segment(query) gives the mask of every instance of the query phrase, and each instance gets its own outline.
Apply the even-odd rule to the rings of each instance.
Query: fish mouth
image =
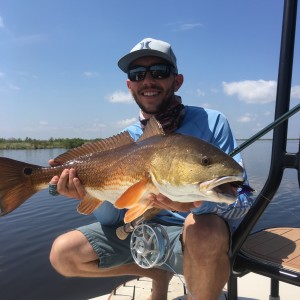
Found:
[[[237,200],[237,189],[243,184],[244,180],[245,179],[241,176],[227,176],[223,177],[217,178],[211,180],[200,183],[199,188],[201,192],[208,196],[209,200],[216,200],[219,202],[223,202],[231,204],[232,203]]]

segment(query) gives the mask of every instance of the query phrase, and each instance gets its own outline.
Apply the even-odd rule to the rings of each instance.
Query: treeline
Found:
[[[33,139],[26,137],[25,139],[17,138],[19,139],[13,138],[5,139],[0,137],[0,149],[4,150],[7,149],[41,149],[60,148],[64,148],[69,149],[74,148],[80,146],[85,143],[97,141],[101,139],[95,139],[91,140],[79,138],[51,138],[47,140],[43,140]]]

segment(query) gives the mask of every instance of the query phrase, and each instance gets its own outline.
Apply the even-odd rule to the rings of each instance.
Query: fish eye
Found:
[[[23,171],[24,174],[27,175],[31,175],[33,170],[31,169],[33,168],[25,167]]]
[[[210,164],[210,161],[208,157],[207,156],[203,156],[201,159],[201,161],[202,165],[206,165],[205,166]]]

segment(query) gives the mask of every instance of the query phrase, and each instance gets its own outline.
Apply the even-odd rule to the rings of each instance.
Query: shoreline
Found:
[[[76,138],[72,139],[61,139],[39,140],[35,140],[26,138],[26,140],[16,139],[6,139],[0,138],[0,150],[26,150],[49,149],[54,149],[58,148],[63,149],[70,149],[78,147],[86,143],[92,143],[98,141],[102,139],[92,139],[92,140]],[[272,138],[261,138],[263,139],[258,139],[258,141],[272,141]],[[299,138],[288,138],[287,141],[299,141]],[[239,142],[247,141],[249,139],[235,139]]]
[[[0,138],[0,150],[25,150],[48,149],[55,149],[59,148],[64,149],[70,149],[78,147],[86,143],[90,143],[98,141],[102,139],[89,139],[73,138],[55,139],[51,138],[48,140],[41,140],[26,138],[25,140],[19,139],[6,139]]]

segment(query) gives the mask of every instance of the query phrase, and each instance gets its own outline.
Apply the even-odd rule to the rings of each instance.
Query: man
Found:
[[[82,227],[58,237],[55,241],[51,250],[50,259],[53,266],[58,272],[65,276],[96,277],[104,277],[124,275],[146,276],[153,279],[151,299],[159,300],[167,299],[168,284],[172,277],[173,270],[184,275],[191,299],[218,299],[221,292],[229,277],[230,271],[229,251],[231,234],[242,217],[253,203],[246,193],[241,192],[236,202],[231,205],[214,203],[200,200],[192,203],[184,203],[174,202],[160,194],[148,196],[154,206],[164,209],[153,221],[162,224],[168,233],[172,251],[166,263],[159,268],[143,269],[136,265],[131,255],[129,243],[130,237],[123,241],[116,237],[115,231],[124,217],[124,210],[117,210],[110,203],[106,202],[94,213],[99,222]],[[138,43],[130,52],[119,60],[118,64],[122,71],[128,74],[127,86],[141,110],[139,122],[125,129],[129,132],[135,141],[139,138],[148,119],[154,115],[161,124],[166,132],[175,132],[192,135],[205,140],[217,146],[228,153],[235,148],[236,144],[226,118],[219,112],[198,107],[184,106],[179,96],[175,95],[183,83],[183,75],[178,73],[176,58],[169,43],[148,38]],[[55,176],[50,183],[57,184],[57,191],[61,194],[73,198],[82,199],[86,193],[77,176],[74,169],[63,171],[60,177]],[[238,154],[235,158],[241,164],[241,159]]]

